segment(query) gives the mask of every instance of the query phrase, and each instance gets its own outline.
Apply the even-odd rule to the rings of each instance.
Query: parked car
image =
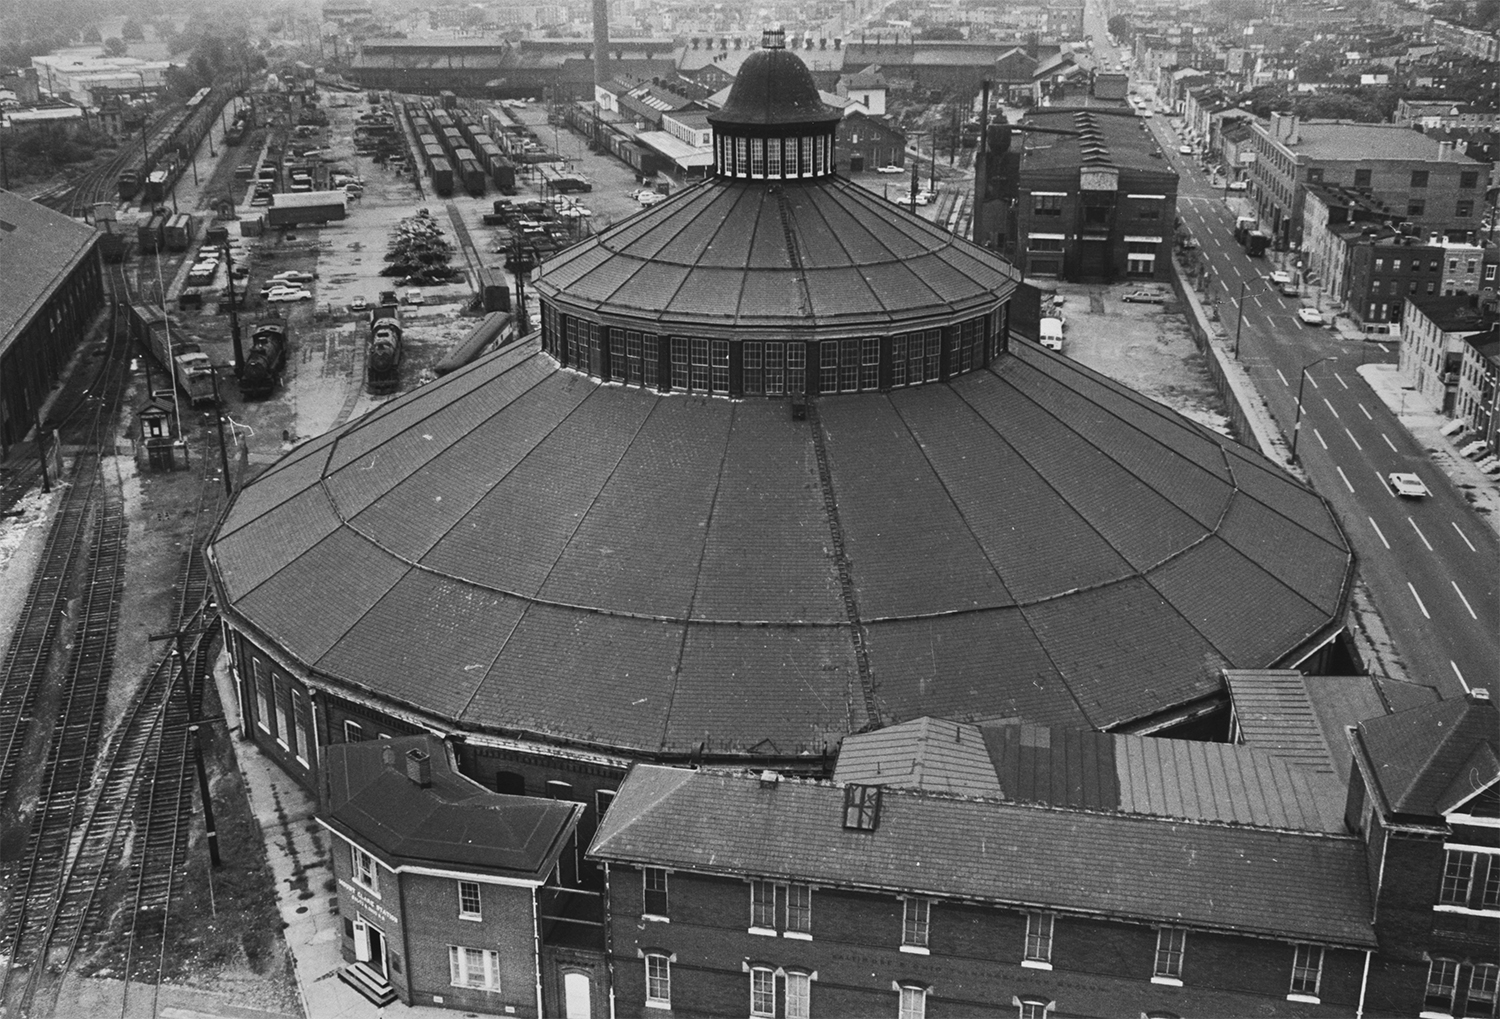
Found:
[[[268,277],[268,284],[304,284],[311,283],[315,277],[311,273],[294,270],[286,270]]]
[[[1178,153],[1185,156],[1191,156],[1193,153],[1193,149],[1190,145],[1184,144],[1178,147]]]
[[[1284,270],[1275,270],[1269,274],[1270,281],[1278,286],[1291,283],[1292,277],[1290,273]]]
[[[933,193],[924,189],[918,191],[913,199],[916,205],[923,206],[930,204],[935,197]]]
[[[887,164],[887,165],[876,168],[876,172],[883,174],[899,174],[903,172],[903,168],[895,164]]]
[[[1063,339],[1062,322],[1059,318],[1049,317],[1044,317],[1040,320],[1039,337],[1039,343],[1048,349],[1058,352],[1063,351]]]
[[[1322,325],[1324,320],[1320,313],[1316,308],[1308,307],[1302,307],[1297,310],[1297,316],[1303,324],[1315,326]]]
[[[654,191],[641,191],[636,196],[637,201],[644,207],[649,207],[662,202],[666,200],[666,196]]]
[[[1233,191],[1244,191],[1248,190],[1248,184],[1246,181],[1239,180],[1230,182],[1227,186],[1228,190]]]
[[[417,289],[409,289],[405,296],[405,300],[408,305],[425,305],[425,296],[421,290]]]
[[[1125,294],[1121,299],[1127,303],[1137,303],[1164,304],[1167,299],[1167,295],[1161,291],[1139,290]]]
[[[1300,296],[1300,289],[1294,284],[1290,282],[1279,284],[1278,290],[1283,296],[1292,297],[1296,297]]]
[[[1387,475],[1388,483],[1394,494],[1401,497],[1420,498],[1429,496],[1430,492],[1426,485],[1416,473],[1394,472]]]
[[[357,312],[366,310],[370,307],[367,299],[362,295],[356,295],[351,301],[349,306],[351,311]]]
[[[293,302],[312,299],[312,293],[304,288],[281,286],[273,289],[265,295],[265,299],[270,302]]]
[[[592,183],[584,178],[576,177],[560,177],[550,183],[552,191],[558,194],[565,194],[577,192],[590,192],[594,189]]]

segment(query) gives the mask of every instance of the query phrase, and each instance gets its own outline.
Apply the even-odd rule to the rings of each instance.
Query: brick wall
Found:
[[[523,887],[489,884],[480,885],[481,920],[459,918],[457,880],[416,874],[402,874],[402,905],[408,933],[409,984],[412,1004],[433,1004],[433,994],[442,997],[446,1006],[535,1017],[537,1013],[531,890]],[[499,955],[500,985],[499,992],[452,986],[448,946],[494,950]]]
[[[1051,970],[1023,967],[1027,919],[1024,911],[944,901],[932,905],[929,955],[901,952],[903,905],[897,895],[817,888],[813,893],[811,941],[750,933],[751,903],[749,881],[676,872],[668,874],[668,922],[642,918],[642,873],[617,865],[609,870],[610,949],[617,1013],[622,1016],[661,1014],[645,1007],[645,953],[670,954],[673,1012],[686,1015],[744,1015],[749,1007],[749,966],[811,972],[813,1014],[894,1014],[898,1004],[893,982],[927,985],[929,1017],[1014,1016],[1016,997],[1055,1002],[1058,1015],[1121,1015],[1163,1010],[1180,1014],[1347,1015],[1356,1009],[1364,952],[1329,949],[1324,958],[1321,1004],[1287,1001],[1294,950],[1290,943],[1203,932],[1189,932],[1181,988],[1151,983],[1158,932],[1149,925],[1065,917],[1055,919]]]

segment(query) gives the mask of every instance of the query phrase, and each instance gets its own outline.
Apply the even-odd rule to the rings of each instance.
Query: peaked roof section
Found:
[[[0,279],[5,280],[0,292],[0,350],[5,349],[13,339],[15,332],[31,318],[74,265],[83,260],[98,242],[97,231],[67,216],[8,191],[0,190]]]
[[[1269,667],[1295,660],[1341,626],[1352,555],[1326,503],[1255,453],[1061,357],[1020,344],[990,369],[920,388],[821,399],[809,422],[792,421],[783,401],[693,399],[603,384],[562,369],[531,340],[484,358],[303,446],[244,488],[221,525],[211,552],[225,610],[299,661],[313,677],[415,707],[451,724],[645,752],[819,753],[850,731],[927,714],[969,720],[1016,718],[1109,729],[1220,694],[1223,667]],[[836,513],[850,567],[844,578],[833,558],[830,510]],[[856,650],[844,584],[863,628]]]
[[[454,769],[445,742],[426,735],[387,740],[334,744],[324,747],[323,794],[319,813],[326,824],[350,837],[391,865],[455,866],[483,873],[544,880],[563,848],[583,808],[581,804],[489,792]],[[407,753],[414,750],[429,754],[431,785],[424,787],[407,775]]]
[[[1392,813],[1433,819],[1497,781],[1496,750],[1500,743],[1500,716],[1486,689],[1476,689],[1463,697],[1363,722],[1355,734],[1383,800]]]
[[[866,725],[932,715],[970,721],[1019,717],[1090,728],[1111,728],[1219,695],[1223,667],[1270,667],[1296,660],[1341,626],[1352,555],[1326,503],[1258,455],[1066,359],[1020,344],[989,369],[913,389],[822,398],[807,422],[792,421],[783,401],[697,399],[602,384],[558,367],[532,339],[486,357],[301,447],[242,490],[210,549],[225,611],[300,662],[313,679],[416,708],[449,724],[646,753],[816,754]],[[848,573],[833,559],[832,511],[843,537]],[[846,594],[856,607],[863,638],[855,647]]]
[[[784,337],[787,330],[838,329],[854,335],[941,323],[984,312],[1013,290],[1020,277],[1006,261],[844,179],[830,177],[814,181],[763,182],[710,180],[681,191],[673,197],[546,261],[533,287],[564,312],[610,317],[661,332],[686,329],[731,330],[740,338]]]
[[[631,770],[596,835],[589,856],[610,861],[728,875],[772,876],[832,886],[944,896],[1145,922],[1163,922],[1329,945],[1374,946],[1362,843],[1347,837],[1044,808],[886,788],[874,832],[843,829],[844,790],[835,784],[784,779],[767,789],[752,775],[638,765]]]
[[[1310,831],[1341,831],[1345,789],[1332,775],[1306,774],[1259,750],[1245,746],[1111,734],[1014,722],[988,723],[982,726],[924,718],[844,739],[834,776],[834,782],[889,786],[1049,806]]]

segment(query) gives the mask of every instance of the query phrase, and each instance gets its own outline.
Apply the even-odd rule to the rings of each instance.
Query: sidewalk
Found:
[[[411,1017],[415,1019],[452,1019],[457,1013],[447,1009],[393,1003],[379,1009],[337,978],[337,973],[345,964],[340,949],[342,920],[335,910],[337,894],[321,892],[332,876],[326,832],[315,823],[316,800],[251,744],[240,739],[241,723],[227,656],[221,655],[214,670],[227,731],[236,737],[235,754],[251,810],[263,831],[267,860],[275,877],[286,944],[293,957],[298,990],[306,1019],[380,1019],[384,1017]],[[304,889],[319,892],[307,898]]]
[[[1500,534],[1500,481],[1481,472],[1475,463],[1459,456],[1456,444],[1440,432],[1452,420],[1429,408],[1414,390],[1406,387],[1397,367],[1389,364],[1367,364],[1356,369],[1373,391],[1398,418],[1401,424],[1428,452],[1431,462],[1445,473],[1491,528]]]

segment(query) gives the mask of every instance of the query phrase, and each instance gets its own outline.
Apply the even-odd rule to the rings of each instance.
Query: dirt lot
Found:
[[[1095,285],[1059,283],[1046,285],[1063,299],[1060,308],[1065,321],[1063,354],[1223,434],[1230,434],[1223,403],[1207,373],[1204,356],[1197,350],[1178,305],[1165,286],[1153,286],[1169,297],[1164,305],[1122,302],[1122,295],[1145,288],[1138,284]]]

